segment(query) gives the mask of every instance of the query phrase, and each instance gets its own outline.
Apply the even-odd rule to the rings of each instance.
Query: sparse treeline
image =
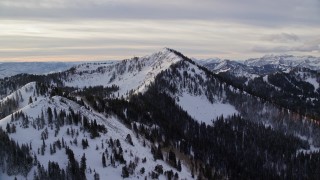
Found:
[[[36,118],[30,117],[22,111],[19,111],[11,115],[10,122],[7,124],[6,131],[0,130],[0,166],[3,172],[11,176],[20,174],[26,177],[33,166],[37,167],[33,177],[40,180],[45,179],[86,179],[86,173],[85,156],[80,161],[76,160],[73,151],[69,147],[68,143],[63,139],[58,139],[52,143],[48,143],[49,135],[48,128],[54,129],[54,133],[55,139],[63,126],[70,126],[65,133],[74,140],[69,143],[78,146],[77,139],[80,133],[88,133],[92,139],[99,137],[101,133],[103,134],[107,133],[107,129],[103,124],[99,124],[94,120],[89,119],[78,112],[74,112],[73,108],[69,108],[68,111],[64,110],[58,110],[55,108],[48,107],[48,108],[39,113],[42,114]],[[8,134],[19,133],[17,130],[17,125],[21,128],[33,128],[41,132],[42,145],[38,149],[34,149],[37,154],[30,155],[30,151],[33,145],[32,143],[20,146],[14,141],[9,139]],[[61,149],[65,149],[68,160],[68,164],[65,169],[61,167],[55,162],[49,162],[46,168],[38,160],[37,156],[44,156],[49,152],[51,156]],[[89,146],[88,139],[82,139],[82,143],[83,149]],[[60,103],[66,103],[62,97],[60,100],[59,98]],[[115,159],[116,162],[119,159]]]
[[[19,109],[19,106],[21,102],[27,101],[29,104],[36,100],[38,96],[45,96],[48,92],[48,86],[42,83],[38,82],[36,82],[34,87],[32,86],[31,86],[28,88],[22,89],[26,92],[28,92],[32,94],[28,99],[25,99],[23,98],[21,90],[15,91],[15,93],[13,93],[13,95],[0,101],[0,119],[1,119],[11,114]]]

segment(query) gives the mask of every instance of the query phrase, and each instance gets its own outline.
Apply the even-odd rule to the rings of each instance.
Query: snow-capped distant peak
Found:
[[[312,70],[320,70],[320,59],[319,57],[307,56],[302,56],[284,55],[267,55],[260,58],[255,58],[249,59],[244,62],[245,65],[251,66],[255,66],[259,67],[267,65],[274,65],[284,67],[301,67],[308,68]]]
[[[192,58],[192,60],[199,64],[200,65],[213,64],[211,63],[218,64],[225,60],[223,60],[219,58],[215,58],[201,59]]]

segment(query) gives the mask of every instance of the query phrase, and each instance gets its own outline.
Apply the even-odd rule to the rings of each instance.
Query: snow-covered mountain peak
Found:
[[[160,51],[146,56],[140,57],[136,57],[129,59],[121,61],[109,63],[88,63],[78,66],[74,68],[69,71],[70,72],[64,83],[67,86],[77,87],[94,86],[101,85],[105,87],[115,85],[119,87],[119,96],[127,96],[132,93],[140,92],[144,92],[146,87],[153,81],[156,75],[170,67],[173,64],[183,60],[183,58],[176,54],[175,51],[167,48],[165,48]]]
[[[143,65],[148,66],[149,66],[153,68],[157,68],[157,66],[160,66],[161,69],[161,65],[165,67],[167,67],[174,63],[178,62],[179,61],[183,59],[180,57],[171,50],[172,49],[167,48],[163,48],[163,49],[150,55],[145,56],[140,58],[133,58],[131,59],[131,63],[146,63]]]

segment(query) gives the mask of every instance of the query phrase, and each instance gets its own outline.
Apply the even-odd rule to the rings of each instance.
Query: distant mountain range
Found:
[[[226,71],[232,71],[239,76],[246,76],[246,73],[260,75],[273,73],[283,71],[281,72],[285,72],[295,68],[307,68],[311,70],[320,71],[320,58],[311,56],[303,56],[281,55],[267,55],[260,58],[254,58],[243,61],[229,60],[223,60],[218,58],[208,59],[199,59],[201,60],[193,59],[199,64],[205,66],[216,73]]]
[[[251,73],[257,74],[261,74],[278,71],[285,71],[290,68],[299,67],[304,67],[313,70],[320,71],[320,58],[311,56],[303,56],[281,55],[267,55],[260,58],[254,58],[243,61],[227,60],[220,59],[218,58],[200,59],[193,58],[194,61],[201,65],[204,65],[210,69],[216,72],[220,71],[224,71],[233,69],[238,71],[245,70]],[[19,74],[23,73],[36,74],[45,74],[64,71],[76,65],[84,63],[82,62],[0,62],[0,78],[8,77]],[[111,63],[112,61],[106,61]],[[103,61],[99,61],[98,63]]]
[[[23,73],[36,74],[45,74],[63,71],[68,69],[77,64],[79,64],[82,62],[0,62],[0,78],[8,77],[19,74]]]

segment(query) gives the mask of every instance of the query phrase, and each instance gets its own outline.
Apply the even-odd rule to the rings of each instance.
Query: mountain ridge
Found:
[[[180,57],[173,53],[167,48],[165,48],[160,51],[147,56],[141,57],[140,58],[136,57],[130,59],[117,62],[104,66],[97,65],[97,68],[90,69],[93,64],[84,64],[74,67],[74,73],[68,78],[64,80],[64,84],[67,86],[79,87],[100,85],[105,86],[111,86],[113,84],[120,87],[119,96],[127,96],[130,94],[144,91],[145,87],[149,85],[157,74],[162,71],[168,68],[172,64],[182,60]],[[119,79],[115,82],[115,77]],[[103,82],[102,82],[98,79],[103,79]],[[81,78],[84,76],[86,78]]]

